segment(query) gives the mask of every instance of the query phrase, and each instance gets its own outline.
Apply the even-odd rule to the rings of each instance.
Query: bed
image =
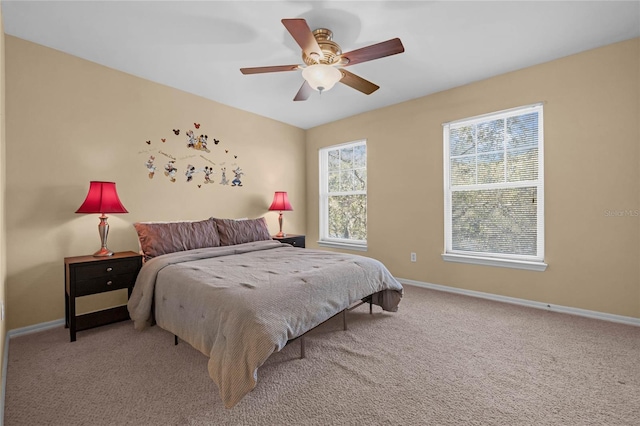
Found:
[[[271,239],[264,218],[240,221],[213,218],[203,221],[135,224],[145,261],[136,281],[128,306],[135,328],[141,330],[155,324],[178,337],[209,357],[208,374],[218,386],[221,398],[227,408],[233,407],[256,386],[258,369],[272,353],[281,350],[286,344],[363,299],[380,306],[386,311],[395,312],[403,294],[402,286],[379,261],[367,257],[326,251],[296,248]]]

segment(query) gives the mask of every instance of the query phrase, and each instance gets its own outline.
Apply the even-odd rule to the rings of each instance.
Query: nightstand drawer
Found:
[[[305,237],[303,236],[296,236],[298,237],[294,237],[290,238],[282,242],[285,242],[292,245],[292,246],[301,248],[305,248]]]
[[[82,296],[105,292],[120,289],[132,287],[136,277],[136,271],[126,274],[122,274],[110,276],[99,276],[94,278],[76,281],[75,296]]]
[[[286,235],[288,236],[281,237],[273,236],[272,239],[275,240],[279,241],[283,243],[289,244],[295,247],[301,248],[305,248],[305,235]]]
[[[75,270],[75,277],[77,281],[85,280],[97,277],[104,277],[121,274],[134,273],[138,271],[139,265],[139,261],[136,259],[124,259],[119,261],[107,261],[95,262],[90,264],[77,266]]]

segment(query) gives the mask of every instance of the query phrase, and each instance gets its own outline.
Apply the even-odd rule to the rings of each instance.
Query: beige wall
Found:
[[[307,130],[307,247],[314,247],[318,236],[318,148],[363,138],[368,140],[368,255],[382,260],[397,277],[536,301],[640,318],[640,218],[636,216],[608,217],[604,211],[640,210],[640,125],[640,39],[634,39],[496,77]],[[444,243],[442,122],[544,101],[545,135],[545,176],[546,260],[549,266],[545,272],[538,272],[443,262],[441,257]],[[410,263],[410,252],[416,252],[418,261]]]
[[[4,35],[2,11],[0,5],[0,303],[5,304],[6,284],[6,239],[5,216],[5,173],[6,167],[5,144],[5,56]],[[5,344],[7,328],[5,319],[0,322],[0,357],[4,358]],[[0,382],[2,382],[2,372],[0,369]]]
[[[8,330],[64,318],[64,257],[91,254],[99,248],[98,215],[80,215],[74,213],[84,199],[91,179],[116,181],[119,195],[129,214],[110,216],[109,248],[115,251],[137,250],[137,241],[132,222],[155,220],[205,219],[211,216],[233,218],[266,216],[272,233],[278,232],[277,213],[267,211],[275,190],[288,191],[295,211],[286,213],[286,229],[292,233],[305,233],[305,151],[303,130],[160,85],[10,36],[6,36],[6,156],[7,294]],[[206,165],[201,153],[216,164],[215,184],[204,185],[202,173],[187,184],[181,162],[192,162],[199,167]],[[195,121],[201,125],[199,130],[209,136],[210,154],[186,148],[185,132]],[[126,293],[88,297],[79,301],[79,311],[93,310],[126,299]],[[245,172],[242,188],[219,185],[221,166],[227,166],[227,177],[231,179],[234,162]],[[167,159],[157,149],[178,157],[177,182],[171,184],[162,172]],[[151,180],[144,165],[150,154],[155,154],[158,169]],[[179,137],[172,133],[173,128],[182,130]],[[214,145],[212,138],[220,139],[220,145]]]

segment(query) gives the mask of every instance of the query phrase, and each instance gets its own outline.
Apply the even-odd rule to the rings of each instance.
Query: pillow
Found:
[[[221,245],[225,246],[265,240],[272,240],[268,230],[265,218],[263,218],[241,220],[212,218],[216,223]]]
[[[146,260],[161,255],[175,252],[208,247],[216,247],[220,246],[220,238],[217,231],[216,223],[210,219],[200,221],[164,222],[139,222],[134,224],[137,233],[141,248]]]

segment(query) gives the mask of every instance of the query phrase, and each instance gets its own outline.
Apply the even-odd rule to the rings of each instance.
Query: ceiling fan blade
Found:
[[[305,19],[282,19],[281,21],[294,39],[303,50],[307,56],[312,57],[317,56],[319,60],[324,57],[323,53]]]
[[[348,66],[367,61],[373,60],[392,55],[404,52],[404,47],[398,37],[390,40],[365,47],[342,54],[341,57],[349,62],[343,65]]]
[[[265,73],[287,71],[294,71],[299,69],[299,65],[283,65],[279,66],[254,67],[246,68],[241,68],[240,70],[244,75],[250,74]]]
[[[352,73],[341,68],[340,72],[344,75],[340,82],[357,90],[368,95],[374,92],[379,89],[379,86]]]
[[[313,91],[313,88],[307,83],[306,79],[296,95],[293,100],[296,101],[303,101],[307,100]]]

